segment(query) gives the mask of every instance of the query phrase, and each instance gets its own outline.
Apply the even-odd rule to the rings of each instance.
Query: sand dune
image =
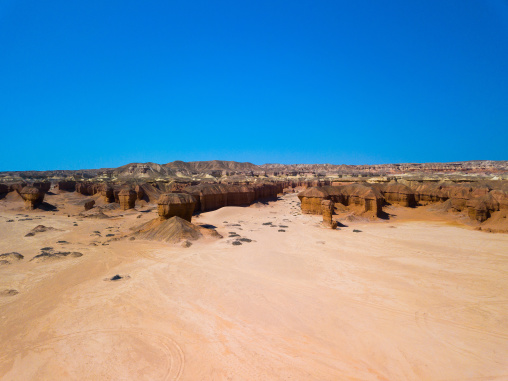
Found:
[[[112,240],[131,232],[130,228],[154,219],[157,212],[113,211],[110,219],[89,219],[41,211],[30,212],[31,221],[0,205],[0,253],[17,252],[25,258],[0,267],[0,375],[2,380],[98,379],[103,380],[496,380],[508,379],[508,235],[484,233],[456,226],[436,218],[423,222],[409,209],[388,222],[353,222],[337,231],[320,228],[320,217],[298,214],[296,195],[286,195],[281,201],[247,207],[227,207],[195,217],[192,222],[216,226],[223,239],[196,241],[190,248],[142,240]],[[46,246],[57,252],[80,252],[80,257],[66,256],[54,261],[31,261]],[[30,230],[41,224],[59,229],[25,237]],[[119,273],[126,277],[116,281],[104,281]]]

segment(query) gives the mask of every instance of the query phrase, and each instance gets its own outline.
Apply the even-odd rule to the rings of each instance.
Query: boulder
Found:
[[[168,193],[160,196],[158,203],[158,213],[161,220],[165,220],[177,216],[187,221],[191,222],[192,217],[196,204],[196,199],[192,195],[184,193]]]
[[[32,210],[42,203],[44,199],[44,192],[37,188],[29,186],[25,186],[25,187],[21,189],[19,193],[25,202],[25,208],[28,210]]]
[[[137,195],[135,191],[129,188],[126,188],[119,191],[118,196],[121,210],[126,210],[131,209],[135,207],[135,202],[137,198]]]

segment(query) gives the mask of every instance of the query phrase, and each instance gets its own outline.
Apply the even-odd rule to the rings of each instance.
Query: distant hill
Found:
[[[165,164],[159,164],[151,162],[143,163],[131,163],[115,168],[71,170],[23,171],[10,171],[0,172],[0,181],[6,182],[18,179],[34,179],[53,180],[65,178],[73,178],[77,180],[91,179],[96,177],[126,180],[182,177],[204,177],[208,176],[255,175],[310,175],[314,174],[319,175],[327,174],[331,175],[350,174],[383,175],[411,173],[471,173],[482,174],[508,173],[508,161],[499,161],[481,160],[445,163],[411,163],[389,164],[357,165],[331,164],[269,164],[257,165],[247,162],[213,160],[211,161],[195,161],[191,162],[175,161]]]

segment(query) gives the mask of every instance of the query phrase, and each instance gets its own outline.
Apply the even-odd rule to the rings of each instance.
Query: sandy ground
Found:
[[[230,207],[203,214],[192,222],[215,225],[224,239],[198,241],[189,248],[145,241],[108,241],[155,217],[155,211],[115,211],[116,218],[104,220],[85,219],[49,211],[24,212],[5,200],[0,201],[0,253],[15,251],[25,256],[23,260],[0,266],[0,290],[15,289],[19,294],[0,296],[0,379],[5,380],[466,380],[507,380],[508,372],[508,234],[490,234],[454,226],[438,219],[421,222],[404,212],[394,220],[379,222],[358,222],[334,231],[319,227],[320,217],[300,215],[296,195],[288,195],[278,202],[244,208]],[[84,254],[78,258],[67,257],[44,262],[30,261],[45,246]],[[25,237],[39,223],[59,229]],[[234,246],[227,233],[234,232],[253,241]],[[129,277],[116,281],[104,280],[118,274]]]

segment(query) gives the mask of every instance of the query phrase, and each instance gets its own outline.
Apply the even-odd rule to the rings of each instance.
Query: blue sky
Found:
[[[115,167],[131,162],[166,163],[175,160],[230,160],[255,162],[360,164],[402,162],[438,162],[481,159],[508,160],[508,2],[503,0],[349,1],[150,1],[43,1],[3,0],[0,5],[0,171]]]

